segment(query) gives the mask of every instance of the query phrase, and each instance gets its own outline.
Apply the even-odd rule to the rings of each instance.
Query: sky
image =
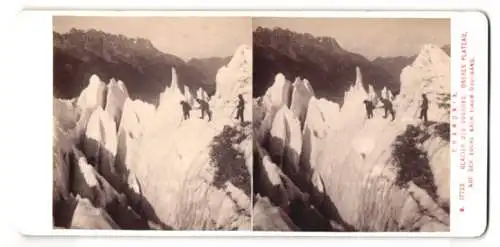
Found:
[[[175,55],[186,61],[192,58],[223,57],[231,56],[241,44],[251,45],[252,34],[251,33],[252,24],[250,18],[236,17],[121,17],[77,16],[58,16],[53,18],[53,30],[60,33],[68,32],[71,28],[86,29],[92,28],[114,34],[122,34],[131,38],[135,38],[139,37],[149,39],[158,50]]]
[[[260,18],[253,20],[253,28],[254,30],[259,26],[271,28],[276,27],[286,28],[296,32],[305,33],[309,33],[314,36],[327,36],[335,38],[341,47],[351,52],[358,53],[371,60],[379,56],[389,57],[392,56],[411,56],[417,54],[424,44],[431,43],[440,46],[450,43],[450,19],[401,19],[393,18],[389,19],[347,18],[328,19],[322,18],[287,18]]]

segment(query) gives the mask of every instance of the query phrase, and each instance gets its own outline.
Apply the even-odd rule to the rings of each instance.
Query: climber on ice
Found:
[[[368,100],[364,100],[363,102],[365,105],[367,117],[369,119],[373,117],[373,109],[375,108],[372,102]]]
[[[180,105],[181,103],[184,119],[185,120],[186,120],[190,118],[190,114],[191,106],[186,101],[182,100],[181,102],[180,100]]]
[[[385,112],[384,118],[387,118],[388,113],[390,113],[392,117],[392,121],[394,121],[395,117],[395,113],[394,111],[392,102],[388,99],[381,98],[381,103],[382,101]]]
[[[235,118],[236,119],[240,119],[242,124],[244,121],[243,112],[244,114],[244,106],[245,102],[242,95],[240,93],[238,96],[239,102],[238,100],[237,110],[237,114]]]
[[[201,114],[201,119],[204,119],[205,113],[207,114],[209,119],[208,121],[211,121],[212,115],[212,113],[210,109],[209,110],[209,106],[208,102],[202,99],[196,99],[200,106]]]
[[[419,119],[423,119],[425,124],[428,120],[427,116],[428,106],[428,100],[426,94],[422,94],[422,99],[421,110]]]

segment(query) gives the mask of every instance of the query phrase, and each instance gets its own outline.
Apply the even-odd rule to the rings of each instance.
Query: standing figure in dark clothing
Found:
[[[363,102],[365,105],[366,110],[367,118],[370,119],[373,117],[373,109],[375,108],[372,102],[368,100],[364,100]]]
[[[181,104],[183,113],[184,119],[185,120],[190,118],[190,113],[191,107],[188,102],[187,102],[183,100],[179,103]]]
[[[390,113],[392,117],[392,121],[394,121],[395,117],[395,113],[394,111],[392,102],[388,99],[381,98],[381,103],[382,101],[385,112],[384,118],[387,118],[388,112]]]
[[[424,94],[422,94],[422,99],[421,110],[419,119],[423,119],[425,124],[428,120],[427,116],[428,106],[428,100],[426,95]]]
[[[238,96],[239,99],[237,107],[237,114],[235,118],[236,119],[240,118],[242,124],[244,121],[244,115],[243,117],[244,110],[244,106],[245,102],[242,95],[240,93]]]
[[[200,106],[201,114],[201,119],[204,119],[205,113],[207,114],[209,119],[208,121],[211,121],[212,117],[212,113],[210,109],[209,110],[209,106],[208,102],[202,99],[196,99]]]

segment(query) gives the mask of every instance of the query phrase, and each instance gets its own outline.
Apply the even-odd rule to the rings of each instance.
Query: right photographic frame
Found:
[[[468,70],[471,62],[463,57],[464,44],[460,45],[458,29],[452,29],[452,17],[411,18],[402,16],[397,18],[382,18],[257,17],[253,19],[253,118],[254,140],[253,177],[253,231],[388,232],[414,232],[451,233],[451,204],[463,199],[463,187],[469,187],[456,176],[452,179],[452,160],[455,150],[451,135],[457,135],[450,123],[458,109],[456,99],[484,92],[467,91],[464,86],[464,96],[453,90],[452,80],[460,81],[452,67],[453,53],[458,60],[464,59]],[[463,212],[463,207],[457,205],[456,211]],[[483,177],[487,174],[474,175]]]

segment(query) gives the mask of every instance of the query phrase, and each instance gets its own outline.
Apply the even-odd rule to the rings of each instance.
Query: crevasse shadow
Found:
[[[95,157],[88,157],[88,163],[94,166],[101,179],[98,179],[100,189],[105,195],[106,201],[104,210],[108,213],[115,223],[123,230],[143,230],[154,229],[169,230],[173,228],[164,223],[160,220],[148,199],[132,190],[129,187],[126,180],[121,178],[128,178],[128,172],[123,168],[127,165],[116,165],[116,174],[109,171],[104,173],[99,172],[104,168],[99,169],[93,164],[98,164]],[[73,200],[62,200],[55,203],[53,207],[53,222],[55,227],[69,228],[77,202]],[[71,162],[68,164],[70,173],[69,179],[70,193],[75,196],[77,195],[73,189],[75,167],[78,165],[75,161],[74,154],[71,152]],[[115,156],[101,147],[99,157],[110,157]],[[80,142],[74,145],[81,151],[83,146],[83,138],[79,138]],[[92,145],[98,145],[97,140],[86,140],[87,144]],[[133,198],[139,198],[139,203],[133,204]],[[151,227],[150,222],[157,226]],[[115,174],[118,176],[109,176]]]
[[[290,202],[288,215],[297,226],[303,231],[355,231],[355,228],[344,221],[340,215],[334,203],[331,199],[325,192],[319,191],[312,185],[311,178],[308,174],[312,174],[310,167],[304,167],[304,164],[300,164],[301,169],[298,173],[294,173],[287,161],[290,158],[294,159],[301,156],[295,151],[288,149],[285,153],[288,158],[279,157],[279,154],[270,154],[271,159],[282,169],[283,173],[289,177],[300,190],[300,191],[309,195],[309,200],[305,201],[299,199],[295,199]],[[254,152],[254,194],[260,194],[264,196],[272,196],[260,184],[271,184],[270,180],[262,171],[261,157]],[[270,150],[270,144],[284,146],[284,141],[278,138],[267,137],[263,145],[264,150]],[[284,202],[271,201],[273,204],[278,205]]]

